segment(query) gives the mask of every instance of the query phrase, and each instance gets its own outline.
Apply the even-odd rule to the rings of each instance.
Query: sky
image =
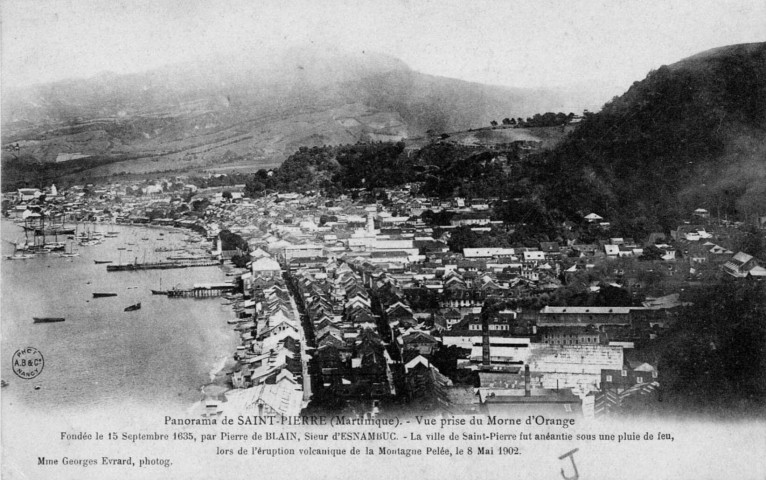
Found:
[[[766,1],[691,0],[687,1],[543,0],[339,0],[335,1],[185,0],[4,0],[0,5],[2,24],[2,81],[7,87],[94,76],[102,72],[131,73],[205,56],[247,50],[266,54],[283,46],[330,45],[348,50],[376,51],[398,57],[414,69],[424,73],[511,87],[556,87],[597,83],[626,87],[657,67],[714,47],[766,40]]]

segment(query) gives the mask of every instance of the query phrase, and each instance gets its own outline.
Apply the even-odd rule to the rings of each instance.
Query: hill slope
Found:
[[[259,165],[276,165],[301,146],[333,145],[368,141],[393,141],[424,134],[428,129],[455,130],[481,125],[506,116],[524,117],[538,112],[565,108],[563,98],[553,92],[488,86],[416,73],[399,60],[383,55],[304,49],[291,49],[269,56],[254,54],[207,59],[131,75],[104,74],[87,80],[73,80],[9,91],[3,95],[3,144],[18,143],[20,150],[10,157],[14,160],[48,162],[69,158],[65,154],[87,155],[100,164],[122,159],[120,166],[103,167],[93,173],[106,175],[124,171],[172,171],[202,168],[219,162],[223,156]]]
[[[705,52],[651,72],[643,81],[637,82],[623,95],[606,104],[601,112],[588,115],[570,137],[547,156],[545,167],[537,180],[549,187],[546,203],[573,218],[594,211],[609,219],[617,219],[635,229],[635,234],[670,227],[683,215],[698,207],[706,208],[714,214],[743,216],[766,213],[766,43],[729,46]]]

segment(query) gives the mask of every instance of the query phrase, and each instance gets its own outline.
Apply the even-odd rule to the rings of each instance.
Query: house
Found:
[[[558,242],[540,242],[540,250],[543,251],[546,256],[550,258],[557,258],[561,256],[561,248]]]
[[[443,408],[452,403],[447,393],[453,390],[453,385],[451,380],[439,372],[438,369],[431,364],[428,359],[422,356],[416,356],[404,365],[405,377],[405,387],[408,397],[412,400],[418,399],[421,404],[426,403],[430,406],[429,410],[439,407]]]
[[[463,248],[463,254],[466,259],[487,259],[495,257],[508,256],[513,256],[516,250],[509,248]]]
[[[580,387],[592,391],[601,389],[601,370],[619,370],[623,365],[623,349],[619,346],[589,345],[559,345],[531,344],[529,355],[525,363],[529,365],[532,372],[541,374],[542,387],[556,389]]]
[[[269,257],[262,257],[252,262],[251,268],[254,276],[258,275],[265,276],[270,278],[279,277],[281,276],[281,266],[277,261]]]
[[[615,326],[629,326],[631,323],[631,307],[598,307],[592,306],[578,307],[566,306],[562,307],[558,306],[546,306],[540,312],[537,318],[537,323],[538,327],[578,327],[583,328],[593,324],[594,327]]]
[[[508,314],[502,314],[494,315],[487,319],[488,329],[490,335],[497,334],[508,334],[512,332],[515,324],[516,312],[511,312]],[[483,322],[480,315],[468,315],[465,320],[466,327],[471,333],[476,334],[480,333],[483,328]],[[453,330],[457,330],[456,326]]]
[[[450,308],[442,315],[445,319],[447,328],[450,329],[455,325],[459,323],[463,319],[463,315],[455,308]]]
[[[738,252],[732,259],[723,265],[723,271],[736,278],[744,278],[748,276],[766,278],[766,269],[758,265],[754,257],[743,252]]]
[[[541,262],[545,261],[545,253],[542,251],[524,251],[523,254],[523,262]]]
[[[601,386],[602,390],[611,390],[619,393],[635,385],[646,384],[657,381],[658,375],[657,369],[653,366],[647,363],[638,363],[633,366],[627,362],[622,369],[604,369],[601,373]]]
[[[450,224],[455,227],[460,226],[485,225],[490,225],[490,217],[488,213],[473,212],[471,213],[464,213],[456,215],[450,220]]]
[[[301,244],[297,245],[289,245],[284,247],[284,254],[285,260],[289,261],[295,258],[299,258],[322,257],[323,253],[323,246],[314,244]]]
[[[606,342],[606,335],[594,329],[585,329],[574,327],[548,327],[546,328],[541,328],[539,332],[542,343],[554,345],[598,345]]]
[[[583,415],[584,406],[583,400],[569,390],[558,390],[540,389],[526,397],[523,389],[513,389],[497,390],[479,389],[480,402],[487,415],[515,416],[522,417],[528,415],[544,415],[549,418],[563,417],[567,419]]]
[[[260,417],[276,417],[281,418],[298,416],[302,408],[303,393],[301,387],[287,376],[282,376],[275,384],[261,384],[251,388],[233,390],[226,393],[226,402],[221,404],[222,410],[232,416],[241,415],[252,415]]]
[[[370,254],[370,262],[378,264],[379,263],[394,263],[407,264],[410,262],[410,258],[407,252],[403,251],[375,251]]]
[[[428,359],[437,350],[440,343],[438,340],[426,332],[415,330],[411,330],[401,335],[397,338],[397,344],[401,352],[402,358],[412,358],[418,356],[422,356]]]

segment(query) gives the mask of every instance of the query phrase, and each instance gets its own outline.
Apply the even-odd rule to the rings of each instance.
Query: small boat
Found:
[[[117,250],[126,250],[126,247],[118,247]]]
[[[20,255],[7,255],[6,258],[8,260],[25,260],[30,258],[34,258],[34,255],[28,254],[22,254]]]
[[[105,293],[107,292],[101,293],[96,292],[94,293],[93,294],[93,298],[113,297],[119,295],[116,293]]]
[[[140,302],[138,303],[127,307],[123,310],[126,312],[138,310],[141,308],[141,304]]]
[[[5,387],[9,385],[9,384],[10,383],[5,380],[0,380],[0,387]]]
[[[33,317],[33,322],[36,323],[49,323],[64,322],[66,318],[60,317]]]
[[[97,264],[108,264],[113,262],[110,260],[94,260],[94,263]]]
[[[157,290],[151,289],[152,294],[155,295],[168,295],[168,291],[166,290]]]

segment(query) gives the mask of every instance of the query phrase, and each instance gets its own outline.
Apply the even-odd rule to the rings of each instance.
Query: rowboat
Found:
[[[60,317],[33,317],[33,322],[36,323],[49,323],[64,322],[66,318]]]

